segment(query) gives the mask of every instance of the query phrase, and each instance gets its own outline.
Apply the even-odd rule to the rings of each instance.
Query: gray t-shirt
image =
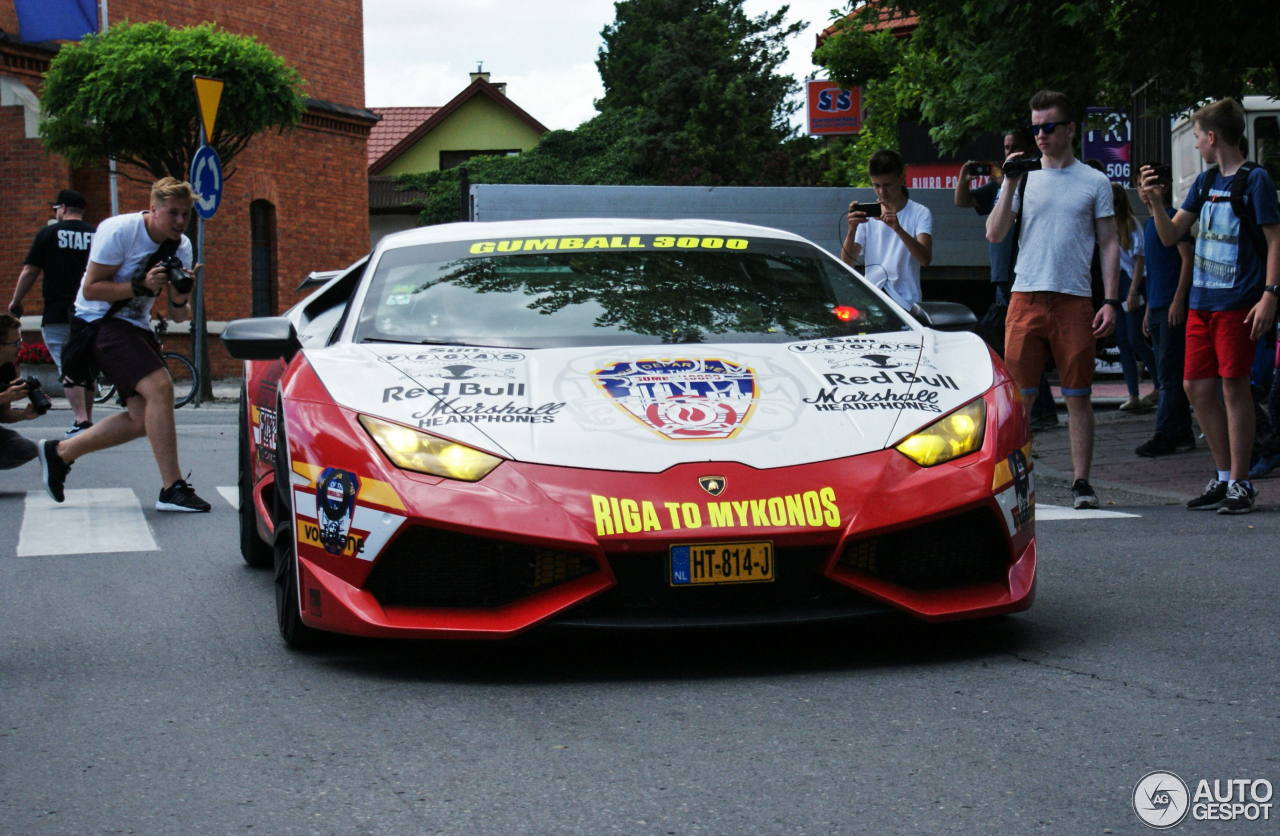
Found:
[[[1091,296],[1091,262],[1096,240],[1095,220],[1114,216],[1110,183],[1107,176],[1078,161],[1063,169],[1043,169],[1028,173],[1024,212],[1016,190],[1013,197],[1012,210],[1022,215],[1022,227],[1013,288],[1015,292],[1049,291],[1084,297]]]

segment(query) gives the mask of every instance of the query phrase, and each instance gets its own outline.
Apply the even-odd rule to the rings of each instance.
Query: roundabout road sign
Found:
[[[197,195],[195,209],[200,217],[207,220],[213,217],[220,205],[223,186],[223,180],[221,162],[217,154],[212,147],[207,145],[199,148],[192,160],[190,181]]]

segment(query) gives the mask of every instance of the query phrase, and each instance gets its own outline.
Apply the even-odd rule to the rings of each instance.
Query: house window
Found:
[[[517,156],[522,152],[518,149],[509,149],[505,150],[496,149],[492,150],[440,151],[440,170],[452,168],[464,163],[473,157],[485,155],[500,156]]]
[[[255,200],[250,205],[251,239],[251,283],[252,317],[274,316],[276,311],[276,215],[274,206],[267,200]]]

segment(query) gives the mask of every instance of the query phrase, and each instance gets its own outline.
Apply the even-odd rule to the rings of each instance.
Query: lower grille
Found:
[[[929,589],[962,586],[1002,580],[1009,561],[1008,547],[998,519],[989,510],[977,509],[918,526],[847,544],[839,561],[841,565],[908,588]]]
[[[580,577],[599,568],[591,555],[559,552],[526,545],[417,526],[405,532],[388,547],[370,574],[366,587],[382,605],[432,607],[492,607],[511,602],[560,583]]]

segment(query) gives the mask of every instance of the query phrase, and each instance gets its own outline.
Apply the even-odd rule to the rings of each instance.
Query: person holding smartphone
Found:
[[[920,267],[930,265],[932,258],[932,216],[929,209],[909,198],[905,183],[905,166],[898,153],[888,149],[878,151],[869,159],[868,170],[877,198],[877,204],[863,206],[856,201],[850,204],[848,212],[848,229],[841,253],[842,261],[854,267],[865,251],[864,275],[871,283],[883,290],[907,311],[921,300]]]
[[[975,175],[975,170],[979,163],[968,161],[962,166],[954,193],[954,204],[960,208],[973,208],[979,216],[988,216],[998,200],[1004,177],[995,175],[984,185],[976,189],[971,189],[971,182]],[[1013,264],[1016,259],[1016,236],[1009,235],[999,242],[989,243],[990,254],[991,280],[995,286],[996,300],[1007,300],[1013,280]],[[1031,154],[1035,151],[1035,143],[1030,134],[1025,128],[1018,128],[1007,133],[1003,140],[1004,157],[1009,159],[1014,153]]]

